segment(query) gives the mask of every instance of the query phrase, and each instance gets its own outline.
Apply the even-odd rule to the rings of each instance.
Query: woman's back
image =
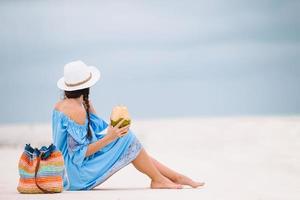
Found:
[[[87,130],[87,122],[85,109],[76,102],[69,99],[65,99],[56,103],[53,110],[52,119],[52,134],[54,143],[62,152],[64,156],[66,161],[69,160],[70,148],[76,144],[75,140],[79,141],[79,138],[81,138],[81,142],[85,142],[85,137]]]
[[[74,100],[70,99],[63,99],[55,104],[54,109],[63,113],[73,120],[77,123],[81,125],[82,125],[85,123],[86,119],[86,111],[82,104],[79,103]]]

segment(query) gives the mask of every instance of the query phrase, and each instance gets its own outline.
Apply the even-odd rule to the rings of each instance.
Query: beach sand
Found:
[[[18,182],[18,160],[24,145],[29,142],[34,145],[48,145],[51,141],[51,129],[50,124],[0,125],[0,155],[2,160],[0,166],[1,177],[0,182],[0,199],[6,200],[15,199],[99,199],[126,199],[130,200],[141,199],[197,199],[214,200],[218,199],[239,200],[261,200],[265,199],[280,200],[300,200],[300,116],[294,117],[244,117],[163,119],[151,120],[137,120],[133,122],[132,129],[150,154],[169,166],[197,180],[207,182],[204,187],[197,189],[186,188],[179,190],[155,190],[149,189],[149,178],[135,170],[133,166],[129,165],[118,172],[104,183],[91,191],[65,192],[58,194],[26,195],[19,194],[16,189]]]

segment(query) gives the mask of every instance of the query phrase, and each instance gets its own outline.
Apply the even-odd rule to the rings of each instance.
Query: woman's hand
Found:
[[[95,142],[88,145],[88,148],[86,152],[86,157],[91,155],[98,151],[107,145],[111,142],[118,138],[122,137],[124,135],[129,131],[129,126],[131,125],[124,126],[126,127],[119,128],[125,119],[123,119],[114,127],[110,124],[107,130],[107,132],[106,136]]]
[[[121,124],[122,124],[125,119],[123,119],[115,126],[114,127],[110,124],[107,130],[107,132],[106,137],[108,137],[111,141],[112,139],[112,141],[125,135],[129,130],[130,125],[124,126],[126,127],[119,128]]]

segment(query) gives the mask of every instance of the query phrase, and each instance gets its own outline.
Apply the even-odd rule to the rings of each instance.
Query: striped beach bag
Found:
[[[68,180],[64,165],[64,160],[61,152],[52,144],[48,147],[44,146],[39,149],[35,148],[32,148],[30,144],[26,144],[24,151],[21,156],[19,160],[19,166],[18,164],[20,178],[19,183],[17,189],[20,193],[32,194],[37,193],[58,193],[64,191],[64,184],[66,188],[68,184]]]

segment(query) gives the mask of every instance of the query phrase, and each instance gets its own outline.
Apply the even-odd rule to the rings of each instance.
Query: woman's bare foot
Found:
[[[151,188],[154,189],[182,189],[182,185],[178,184],[177,184],[173,182],[167,178],[165,177],[163,177],[159,180],[152,180],[151,183]]]
[[[206,183],[202,182],[198,182],[194,181],[190,178],[186,176],[182,175],[180,175],[174,179],[174,183],[180,184],[183,185],[188,185],[194,188],[196,188],[204,185]]]

